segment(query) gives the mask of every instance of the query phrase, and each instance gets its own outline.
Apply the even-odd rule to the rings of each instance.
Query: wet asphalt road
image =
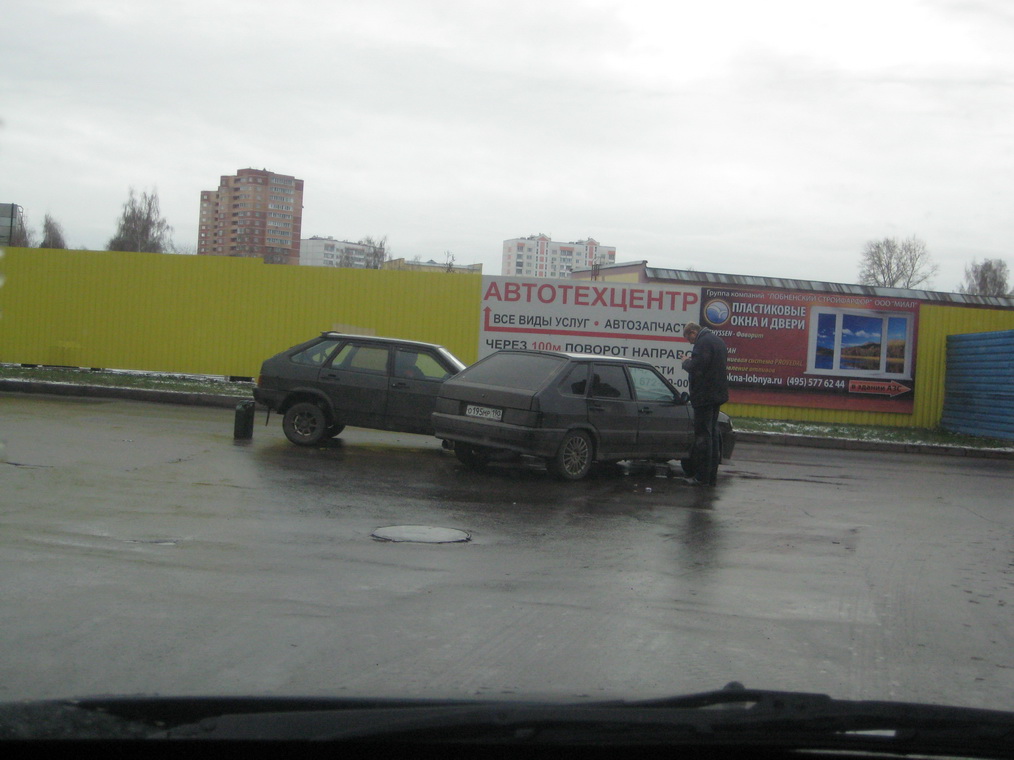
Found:
[[[0,700],[108,694],[274,694],[435,697],[646,697],[709,690],[736,679],[750,687],[815,691],[842,698],[897,699],[1014,709],[1014,466],[1010,461],[743,445],[722,469],[718,488],[703,491],[646,470],[609,471],[578,483],[557,482],[535,467],[498,467],[480,475],[466,470],[432,438],[350,429],[324,449],[300,449],[286,442],[276,416],[267,428],[259,414],[252,442],[234,442],[232,410],[0,393]],[[391,543],[370,538],[376,528],[421,524],[468,531],[471,541],[456,544]]]

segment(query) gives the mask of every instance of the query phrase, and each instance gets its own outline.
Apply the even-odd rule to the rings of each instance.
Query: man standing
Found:
[[[727,349],[723,341],[709,329],[691,322],[685,325],[683,336],[693,345],[692,355],[683,361],[682,366],[689,376],[689,398],[694,411],[695,457],[696,467],[692,481],[697,485],[715,485],[720,457],[720,444],[717,424],[720,406],[728,401],[727,358]]]

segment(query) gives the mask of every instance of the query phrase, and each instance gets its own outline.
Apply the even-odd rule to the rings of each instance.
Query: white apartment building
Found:
[[[555,242],[548,236],[541,234],[507,240],[503,242],[502,276],[568,278],[573,270],[615,263],[616,249],[612,246],[604,246],[591,238],[575,242]]]
[[[346,241],[336,240],[332,237],[313,237],[300,240],[299,253],[299,265],[356,268],[378,268],[383,261],[384,250],[374,246]],[[376,261],[379,255],[380,261]]]

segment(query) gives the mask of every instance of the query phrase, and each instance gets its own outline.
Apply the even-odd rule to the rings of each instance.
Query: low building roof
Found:
[[[672,282],[694,285],[765,288],[875,297],[906,298],[934,303],[1014,309],[1014,298],[942,292],[918,289],[895,288],[786,278],[778,278],[650,267],[646,261],[611,264],[573,270],[572,276],[582,280],[581,274],[596,271],[600,274],[608,270],[626,269],[633,272],[640,268],[640,281],[645,282]]]

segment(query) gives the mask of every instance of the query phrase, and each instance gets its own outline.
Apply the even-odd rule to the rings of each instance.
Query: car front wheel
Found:
[[[549,463],[551,471],[557,476],[566,480],[579,480],[585,477],[590,470],[594,460],[594,449],[592,441],[589,435],[581,431],[570,431],[564,438],[555,457]]]
[[[296,403],[286,411],[283,421],[283,430],[286,436],[292,443],[304,446],[316,445],[328,435],[331,428],[324,410],[316,404],[308,402]]]

